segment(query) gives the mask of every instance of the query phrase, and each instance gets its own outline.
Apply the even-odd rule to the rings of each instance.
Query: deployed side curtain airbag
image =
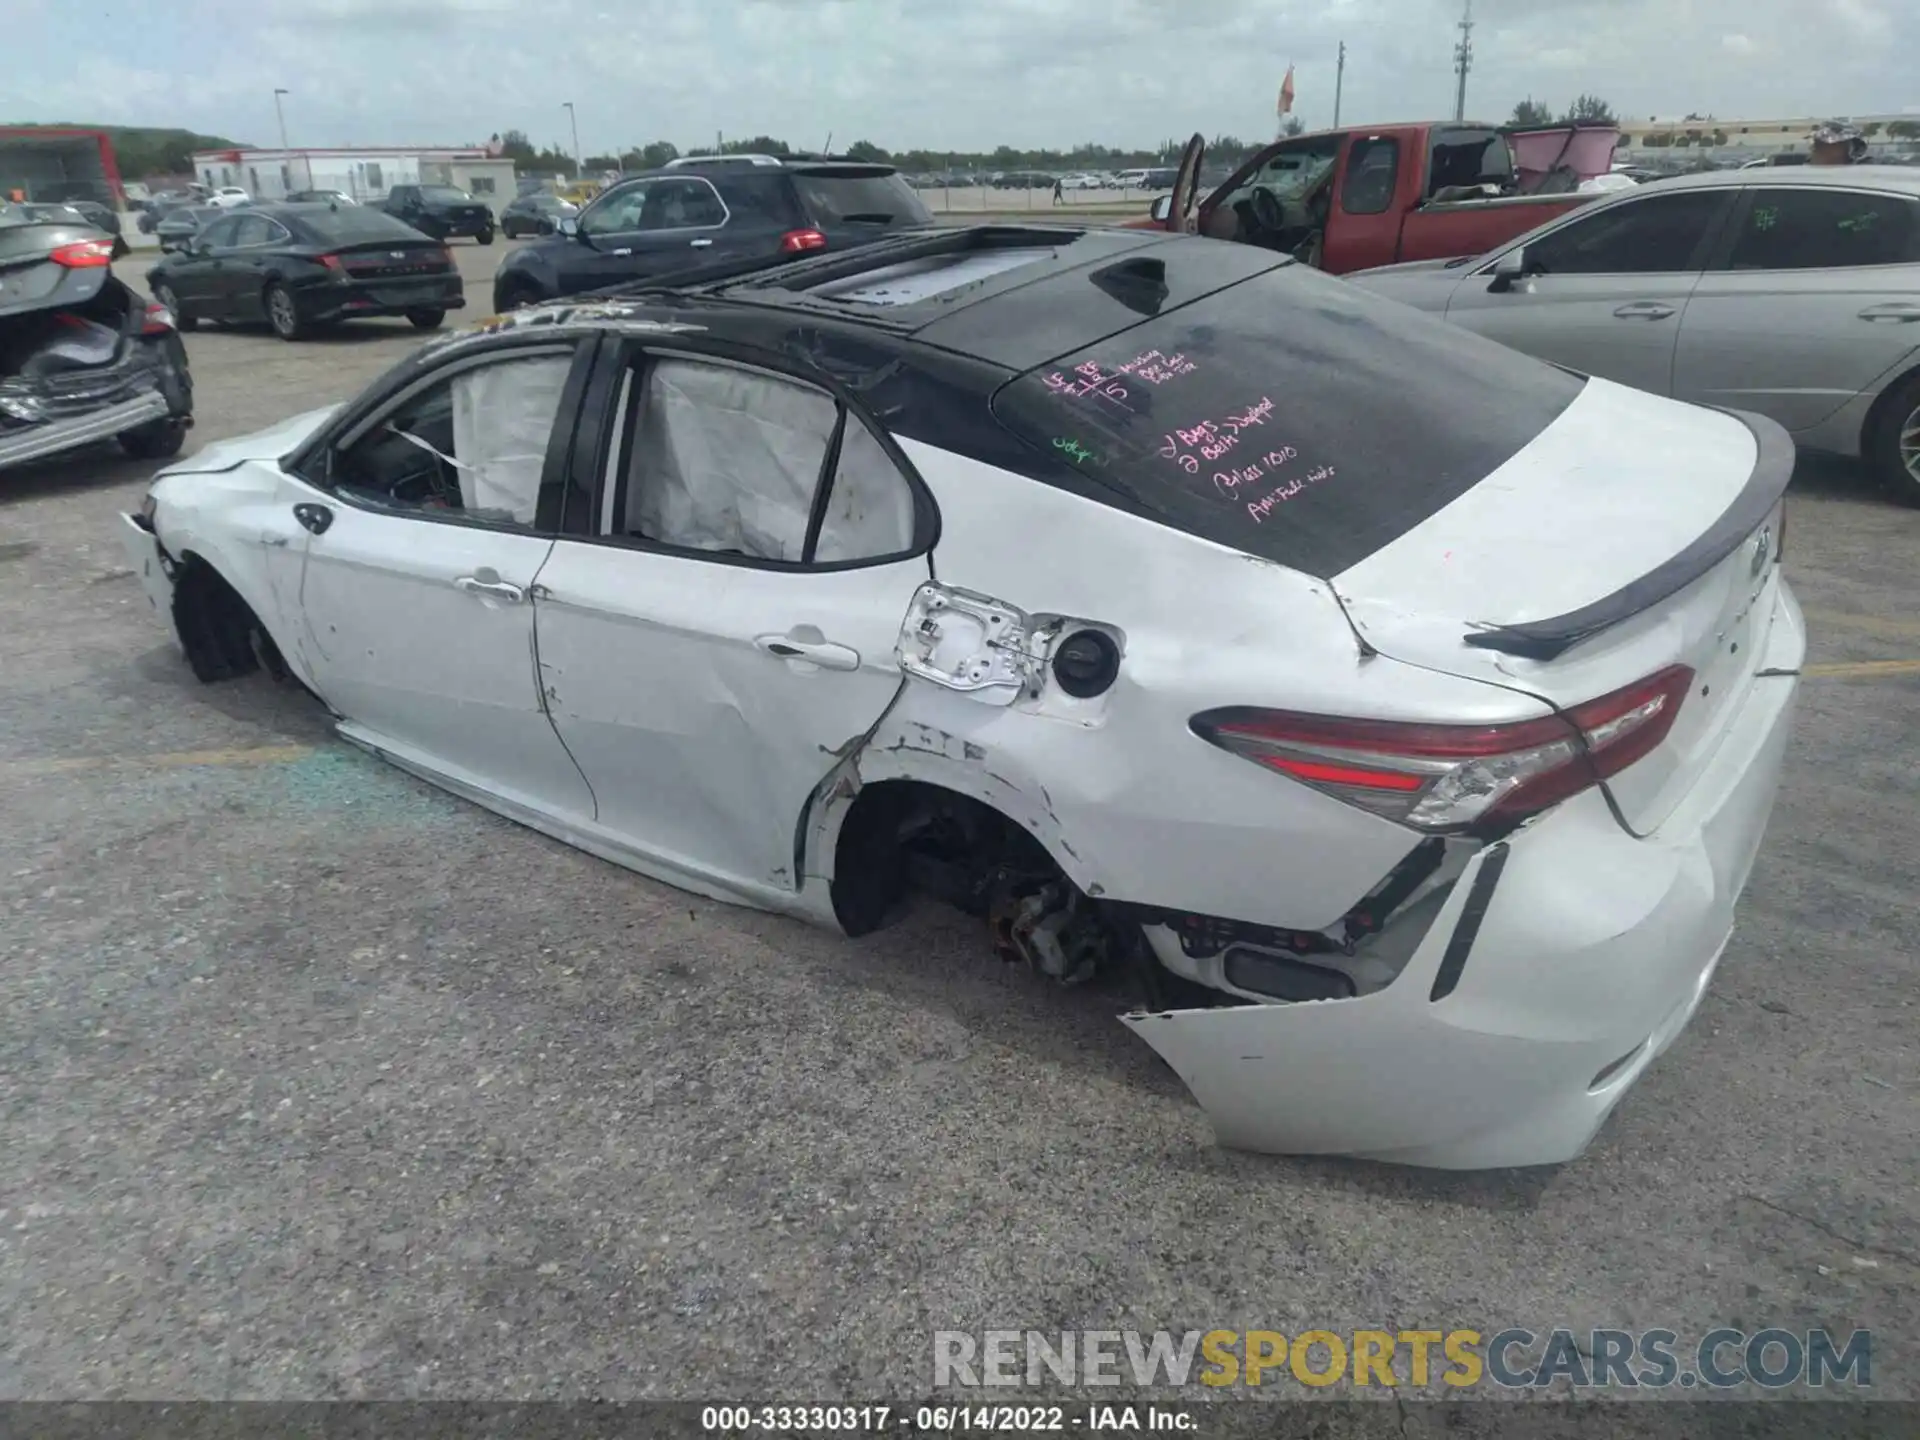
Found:
[[[629,530],[664,544],[792,562],[802,560],[811,506],[836,418],[836,403],[824,394],[762,374],[690,361],[662,360],[651,368],[633,452]]]
[[[549,355],[479,367],[457,375],[452,382],[454,457],[459,467],[462,505],[467,511],[503,513],[519,524],[534,524],[542,468],[572,362],[571,355]]]
[[[908,484],[884,449],[865,426],[849,416],[814,558],[820,562],[848,561],[900,554],[912,549],[914,525],[913,496]]]

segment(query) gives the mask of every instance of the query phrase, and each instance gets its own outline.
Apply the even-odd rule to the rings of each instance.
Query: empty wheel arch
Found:
[[[190,551],[183,554],[174,571],[173,622],[194,675],[205,684],[234,679],[264,668],[278,681],[289,674],[275,641],[246,601],[212,564]]]
[[[944,902],[982,921],[988,942],[999,956],[1062,984],[1078,985],[1106,975],[1134,985],[1155,1009],[1170,1003],[1170,992],[1189,988],[1159,965],[1128,907],[1107,904],[1081,890],[1033,829],[991,803],[931,782],[891,778],[862,786],[846,810],[833,841],[831,896],[835,917],[849,936],[869,934],[900,918],[914,894]]]

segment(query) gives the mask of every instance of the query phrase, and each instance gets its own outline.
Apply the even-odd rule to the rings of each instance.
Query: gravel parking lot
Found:
[[[859,943],[687,896],[516,828],[332,740],[312,702],[261,677],[209,688],[193,681],[126,567],[115,528],[151,470],[108,451],[0,476],[0,1230],[0,1396],[878,1398],[928,1392],[933,1329],[1480,1328],[1872,1328],[1874,1393],[1920,1399],[1920,1065],[1914,960],[1920,929],[1920,614],[1913,602],[1920,515],[1875,493],[1851,466],[1805,462],[1793,492],[1786,564],[1812,620],[1813,655],[1785,789],[1730,952],[1692,1028],[1634,1091],[1584,1159],[1558,1170],[1459,1176],[1222,1152],[1176,1079],[1113,1019],[1114,997],[1056,990],[996,962],[973,922],[934,907]],[[202,444],[350,394],[420,341],[402,321],[377,321],[301,344],[207,328],[189,338]],[[458,246],[473,315],[485,313],[495,247]]]

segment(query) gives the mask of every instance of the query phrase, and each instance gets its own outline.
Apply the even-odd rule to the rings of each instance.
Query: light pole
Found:
[[[1336,77],[1336,89],[1334,103],[1333,126],[1337,129],[1340,123],[1340,115],[1344,73],[1346,48],[1343,41],[1339,43]]]
[[[576,165],[576,179],[583,179],[583,157],[579,143],[577,125],[577,119],[574,102],[563,102],[563,108],[569,112],[574,154]]]
[[[290,149],[281,98],[291,93],[288,89],[276,87],[273,91],[282,153],[281,172],[283,179],[283,195],[291,189],[291,174]],[[306,160],[306,187],[311,190],[313,183],[310,156]]]

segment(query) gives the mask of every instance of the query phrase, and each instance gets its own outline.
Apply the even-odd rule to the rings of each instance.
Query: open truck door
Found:
[[[1201,167],[1206,153],[1204,136],[1196,132],[1190,139],[1183,152],[1164,222],[1166,230],[1176,233],[1196,233],[1198,229],[1198,190]]]

